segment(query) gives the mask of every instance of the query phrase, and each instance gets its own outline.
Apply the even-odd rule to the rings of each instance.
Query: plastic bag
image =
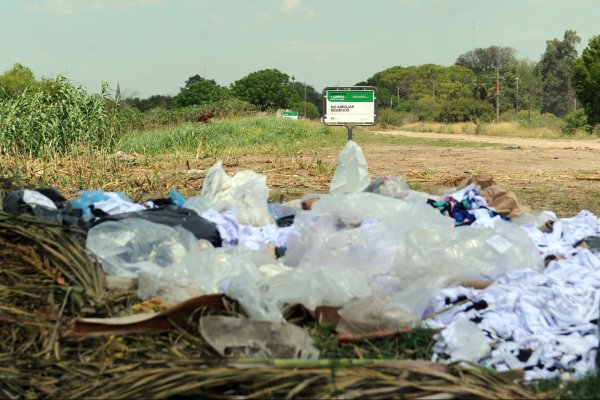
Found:
[[[340,154],[339,153],[336,169],[330,187],[330,193],[359,192],[365,189],[369,185],[370,181],[368,173],[368,166],[362,150],[358,144],[353,141],[348,141]]]
[[[319,351],[314,345],[313,341],[306,331],[299,327],[286,322],[276,323],[261,321],[253,321],[239,318],[220,316],[204,316],[200,321],[200,333],[209,344],[223,356],[298,359],[318,359]]]
[[[384,196],[404,200],[409,202],[422,203],[431,198],[435,198],[436,196],[427,193],[411,190],[404,178],[393,176],[388,176],[386,177],[378,177],[375,179],[366,187],[364,191],[378,194]]]
[[[244,170],[231,177],[224,172],[222,161],[219,161],[209,169],[201,190],[200,195],[206,199],[210,207],[215,210],[220,212],[233,209],[238,209],[238,223],[243,224],[257,226],[261,226],[273,223],[268,210],[267,205],[269,190],[266,184],[266,177],[249,170]]]
[[[312,211],[298,213],[294,223],[294,231],[288,236],[288,247],[283,261],[288,265],[302,267],[337,267],[362,272],[368,277],[368,281],[375,290],[381,290],[388,294],[396,291],[399,283],[394,270],[394,261],[399,240],[406,232],[421,226],[432,226],[432,230],[449,231],[453,223],[426,204],[412,204],[370,193],[352,193],[350,194],[335,194],[314,203]]]
[[[489,356],[491,352],[491,348],[486,339],[484,334],[476,324],[464,317],[457,318],[444,330],[440,334],[446,345],[445,352],[450,355],[450,362],[461,361],[467,361],[476,363]]]
[[[422,315],[435,291],[440,288],[459,284],[464,281],[482,279],[493,279],[501,274],[515,270],[526,269],[541,270],[543,263],[536,246],[522,229],[506,221],[497,221],[493,229],[465,226],[447,231],[443,231],[430,227],[420,227],[409,232],[400,240],[395,258],[395,273],[401,282],[400,291],[393,296],[394,300],[419,316]]]
[[[387,297],[380,294],[374,294],[374,295],[353,301],[338,311],[341,318],[337,325],[336,330],[339,333],[351,333],[358,334],[391,329],[395,329],[411,327],[417,322],[417,318],[403,309],[391,303]]]
[[[119,221],[108,221],[94,227],[88,232],[86,247],[98,256],[105,271],[109,274],[132,277],[136,277],[142,271],[159,274],[162,269],[182,261],[186,255],[197,249],[197,241],[193,234],[180,226],[171,227],[136,218],[129,218]]]

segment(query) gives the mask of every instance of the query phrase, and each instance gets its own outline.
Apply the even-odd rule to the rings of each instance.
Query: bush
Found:
[[[519,112],[518,121],[519,125],[525,127],[542,127],[555,130],[562,130],[564,123],[562,119],[550,113],[541,113],[537,110],[522,110]]]
[[[441,106],[440,101],[431,96],[427,96],[420,99],[415,103],[413,111],[416,114],[419,121],[438,121],[440,116]]]
[[[583,129],[587,131],[591,131],[591,127],[588,124],[587,116],[584,109],[580,109],[566,115],[564,118],[564,125],[562,131],[562,133],[566,135],[570,135],[574,134],[577,129]]]
[[[491,121],[493,117],[493,109],[490,104],[484,101],[468,98],[459,99],[446,101],[442,103],[438,118],[439,122],[449,123],[460,122],[483,121]]]
[[[378,114],[378,123],[382,125],[402,126],[404,123],[408,122],[408,114],[387,108],[383,109],[379,109]]]

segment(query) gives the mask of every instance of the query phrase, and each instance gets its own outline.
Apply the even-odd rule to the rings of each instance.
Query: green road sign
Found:
[[[377,93],[375,87],[366,87],[358,86],[356,87],[331,87],[327,88],[323,91],[324,103],[325,107],[323,121],[326,125],[351,125],[355,126],[364,125],[375,125],[377,116],[376,105]]]

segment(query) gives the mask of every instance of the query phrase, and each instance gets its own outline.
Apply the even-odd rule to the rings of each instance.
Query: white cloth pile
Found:
[[[530,270],[512,271],[498,278],[493,285],[483,290],[460,287],[440,290],[433,300],[431,311],[441,313],[426,322],[431,327],[452,327],[458,321],[466,317],[479,327],[491,349],[488,356],[479,361],[483,364],[500,371],[523,368],[528,380],[553,378],[558,376],[579,378],[595,369],[596,352],[599,340],[598,321],[600,306],[600,259],[591,250],[573,246],[579,241],[589,236],[598,234],[598,218],[589,212],[583,211],[574,217],[554,221],[552,232],[542,232],[533,224],[522,226],[545,256],[554,255],[559,256],[557,260],[551,261],[542,273]],[[446,329],[438,335],[434,351],[434,360],[452,356],[453,329]]]

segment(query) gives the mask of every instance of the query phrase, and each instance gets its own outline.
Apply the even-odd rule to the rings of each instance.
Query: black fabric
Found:
[[[282,217],[278,219],[277,219],[276,223],[278,226],[279,227],[288,227],[294,224],[295,215],[290,215],[288,216]]]
[[[279,258],[284,256],[287,250],[287,247],[275,247],[275,254],[276,258]]]
[[[221,247],[222,240],[216,225],[202,217],[192,210],[174,205],[168,205],[164,207],[145,210],[114,215],[106,215],[99,218],[93,222],[92,227],[107,221],[117,221],[129,218],[140,218],[152,222],[170,226],[175,226],[180,225],[185,229],[191,232],[198,239],[203,239],[207,240],[215,247]]]
[[[89,228],[88,224],[82,219],[83,211],[74,207],[55,189],[42,188],[34,190],[47,197],[57,206],[57,210],[34,204],[34,205],[27,204],[23,199],[24,190],[16,190],[11,192],[6,195],[3,201],[3,211],[14,216],[25,215],[30,215],[56,225],[71,225],[78,226],[86,230]]]
[[[64,196],[55,189],[53,188],[36,188],[34,190],[49,198],[58,208],[62,207],[67,200]]]

